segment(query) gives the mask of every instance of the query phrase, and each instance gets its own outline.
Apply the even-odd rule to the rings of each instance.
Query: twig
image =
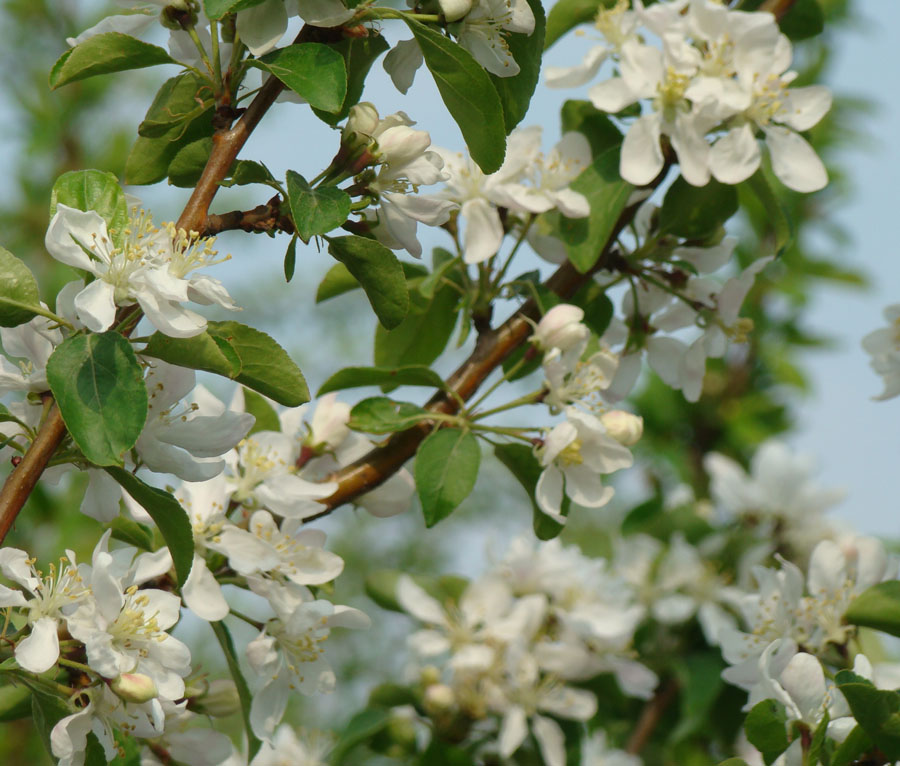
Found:
[[[207,217],[205,229],[201,232],[203,236],[211,236],[219,234],[223,231],[238,230],[254,233],[268,233],[276,231],[281,231],[291,234],[295,232],[294,223],[290,216],[281,212],[281,198],[277,196],[268,202],[247,211],[236,210],[221,214],[212,214]]]
[[[662,716],[678,695],[679,686],[675,678],[670,678],[656,693],[652,699],[647,702],[631,735],[626,746],[626,752],[635,755],[640,753],[651,737]]]

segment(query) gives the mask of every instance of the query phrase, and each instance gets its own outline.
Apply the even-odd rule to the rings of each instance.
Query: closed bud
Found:
[[[537,325],[532,341],[541,349],[546,350],[557,348],[564,352],[570,350],[586,340],[589,335],[589,330],[581,321],[584,316],[583,310],[576,306],[568,304],[560,304],[550,309],[542,318]]]
[[[371,102],[362,102],[351,107],[348,117],[342,132],[342,142],[350,141],[353,134],[363,134],[359,137],[370,142],[379,124],[379,116],[376,108]]]
[[[110,688],[118,697],[127,702],[140,703],[148,702],[158,696],[158,691],[155,682],[148,676],[137,673],[127,673],[119,676],[110,683]]]
[[[439,715],[448,713],[456,706],[456,696],[452,688],[447,685],[442,683],[429,685],[426,689],[423,700],[423,706],[426,712],[430,715]]]
[[[624,446],[632,446],[641,438],[643,430],[643,419],[628,412],[620,410],[614,410],[604,413],[600,418],[609,436],[610,436]]]
[[[424,666],[420,673],[420,680],[423,685],[427,687],[436,684],[440,683],[441,677],[441,672],[436,666],[432,665]]]
[[[441,11],[448,22],[458,21],[467,15],[473,6],[472,0],[438,0]]]
[[[203,695],[190,699],[188,707],[191,711],[219,718],[227,717],[241,710],[240,700],[235,683],[228,679],[217,679],[209,683],[208,691]]]

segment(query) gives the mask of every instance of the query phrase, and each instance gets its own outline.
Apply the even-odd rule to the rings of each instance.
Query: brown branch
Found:
[[[759,6],[758,11],[766,11],[772,13],[780,21],[791,9],[798,0],[766,0]]]
[[[541,314],[534,300],[530,299],[498,328],[479,333],[474,352],[447,380],[448,391],[436,394],[424,407],[431,412],[438,414],[457,414],[461,402],[469,399],[487,378],[510,354],[527,341],[533,330],[528,320],[537,320]],[[419,445],[433,428],[429,423],[425,422],[391,436],[360,459],[338,471],[329,479],[338,482],[339,486],[335,493],[321,501],[326,509],[308,519],[312,520],[327,515],[340,506],[377,487],[402,467],[405,462],[414,455]],[[635,213],[637,204],[624,211],[617,222],[595,266],[586,273],[580,274],[570,262],[565,263],[546,281],[545,286],[564,299],[569,298],[591,279],[594,272],[608,266],[613,254],[613,246],[619,234]],[[659,184],[668,171],[668,163],[654,184]]]
[[[295,231],[294,223],[290,216],[281,212],[281,200],[280,196],[275,196],[268,202],[247,211],[236,210],[221,214],[211,214],[207,217],[202,236],[214,236],[224,231],[235,230],[241,230],[251,233],[268,233],[276,231],[282,231],[292,235]]]
[[[670,678],[655,694],[653,698],[647,702],[631,735],[626,746],[626,752],[635,755],[639,754],[650,739],[660,720],[665,712],[678,696],[679,686],[675,678]]]

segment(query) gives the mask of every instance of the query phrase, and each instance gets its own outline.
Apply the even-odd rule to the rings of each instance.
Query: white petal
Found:
[[[759,145],[750,126],[746,124],[738,128],[734,128],[712,146],[709,158],[710,168],[714,177],[720,182],[730,184],[737,184],[749,178],[759,167],[760,157]]]
[[[532,730],[537,741],[546,766],[565,766],[566,762],[565,749],[565,737],[559,725],[552,719],[535,714],[532,718]]]
[[[599,45],[591,48],[582,63],[573,67],[548,67],[544,70],[546,86],[553,88],[564,88],[581,86],[592,80],[596,75],[599,68],[609,55],[609,49],[605,46]]]
[[[102,470],[88,470],[89,482],[80,508],[81,512],[103,523],[108,523],[119,515],[122,492],[119,484]]]
[[[639,186],[649,184],[662,170],[664,160],[660,143],[660,115],[653,113],[641,117],[632,124],[623,142],[620,160],[620,174],[624,180]]]
[[[527,735],[527,718],[524,710],[516,705],[511,705],[505,713],[502,721],[498,744],[501,756],[507,758],[518,749]]]
[[[132,36],[138,36],[157,21],[152,14],[117,14],[104,18],[97,24],[84,31],[76,37],[66,39],[67,43],[73,47],[94,36],[111,32],[116,32]]]
[[[211,622],[221,620],[229,613],[229,607],[223,596],[221,587],[208,568],[204,558],[195,553],[192,567],[189,576],[182,589],[182,596],[187,607],[202,619]]]
[[[241,39],[247,46],[254,56],[260,56],[266,53],[276,46],[286,32],[288,24],[287,14],[283,0],[267,0],[263,3],[238,13],[237,18],[237,31]]]
[[[299,5],[299,14],[303,20],[312,25],[326,28],[341,25],[353,17],[354,11],[346,8],[340,0],[303,0]]]
[[[787,125],[797,131],[804,131],[809,129],[819,122],[832,105],[832,93],[827,87],[819,85],[805,87],[788,90],[788,94],[782,109],[776,114],[774,119]]]
[[[503,241],[504,231],[496,208],[483,198],[476,198],[464,202],[461,208],[461,216],[465,218],[466,226],[464,234],[464,259],[466,263],[471,264],[481,263],[497,253]]]
[[[426,624],[441,625],[446,625],[447,621],[446,614],[438,601],[429,595],[407,575],[402,575],[399,579],[397,585],[397,599],[404,610]]]
[[[79,292],[74,301],[74,306],[78,317],[85,326],[94,332],[103,332],[111,326],[115,318],[116,310],[114,299],[114,286],[100,279],[96,279]]]
[[[807,141],[790,129],[778,126],[765,127],[766,142],[771,153],[773,172],[788,188],[804,193],[816,191],[824,187],[828,182],[827,170],[821,160]]]
[[[418,44],[414,39],[409,40],[401,40],[388,52],[383,61],[383,66],[390,76],[394,85],[401,93],[406,94],[413,82],[417,71],[421,66],[424,59]]]
[[[15,657],[18,664],[26,670],[36,673],[42,673],[50,669],[56,662],[59,656],[59,645],[56,620],[50,617],[41,617],[32,626],[31,633],[16,645]]]
[[[611,113],[616,113],[635,102],[639,97],[633,92],[622,78],[616,77],[597,84],[588,91],[588,97],[597,109]]]
[[[97,274],[94,263],[81,245],[90,249],[95,240],[103,241],[109,238],[105,221],[96,211],[83,211],[60,204],[56,213],[50,223],[45,238],[45,247],[54,258],[70,266]],[[96,254],[102,259],[103,250]]]
[[[561,509],[563,497],[563,487],[564,481],[562,473],[554,464],[544,470],[538,480],[535,490],[535,499],[542,512],[561,524],[565,524],[566,518],[561,513]]]

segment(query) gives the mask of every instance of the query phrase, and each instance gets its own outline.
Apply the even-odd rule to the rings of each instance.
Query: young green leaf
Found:
[[[112,529],[112,537],[116,539],[146,551],[153,551],[153,537],[152,530],[145,526],[133,520],[120,515],[111,521],[108,527]]]
[[[609,149],[622,143],[623,135],[607,115],[597,110],[590,101],[578,100],[568,100],[563,105],[561,112],[562,132],[575,131],[582,133],[587,139],[591,147],[592,155],[596,156]]]
[[[168,170],[168,180],[171,185],[181,188],[192,188],[198,182],[209,159],[213,148],[213,140],[209,136],[192,142],[179,149],[169,165]]]
[[[241,363],[240,373],[234,377],[237,381],[285,406],[294,407],[309,401],[309,391],[301,371],[287,353],[275,340],[265,333],[234,321],[208,322],[207,332],[214,337],[226,341],[237,354]]]
[[[432,75],[445,105],[461,131],[472,158],[487,175],[499,169],[504,160],[507,131],[502,104],[488,74],[468,51],[435,30],[414,20],[410,15],[404,15],[403,19],[411,30],[422,51],[425,63]]]
[[[785,711],[782,705],[771,699],[766,699],[756,704],[748,714],[744,726],[748,741],[761,752],[766,763],[771,763],[775,758],[786,750],[789,744],[786,727],[787,720]]]
[[[792,245],[795,234],[793,223],[785,206],[779,199],[774,190],[771,178],[771,171],[767,171],[763,166],[756,173],[739,186],[741,192],[749,191],[755,196],[765,211],[774,236],[774,246],[777,257]]]
[[[56,180],[51,191],[50,214],[51,219],[56,212],[58,203],[84,211],[92,210],[98,213],[106,222],[111,233],[115,232],[121,235],[128,225],[129,213],[124,192],[116,177],[110,172],[91,169],[64,173]]]
[[[177,63],[166,50],[158,46],[146,43],[128,35],[116,32],[108,32],[91,37],[63,54],[56,62],[51,70],[49,81],[51,89],[55,89],[63,85],[97,75],[153,66],[160,64]]]
[[[540,540],[549,540],[558,536],[565,527],[541,511],[535,500],[535,492],[537,483],[543,469],[533,452],[529,447],[523,444],[499,444],[495,446],[495,455],[509,470],[526,492],[527,496],[533,507],[533,526],[535,534]],[[564,516],[568,516],[571,502],[567,496],[563,496],[561,512]]]
[[[448,516],[471,492],[477,478],[481,455],[480,447],[475,436],[468,432],[454,427],[435,431],[423,441],[418,450],[415,463],[415,481],[426,524],[429,528]]]
[[[329,299],[361,287],[360,283],[356,280],[347,268],[343,263],[338,263],[330,268],[321,282],[318,287],[316,295],[316,303],[320,303]]]
[[[240,702],[243,722],[248,744],[248,757],[252,760],[261,747],[262,743],[255,735],[250,720],[250,712],[252,704],[252,694],[241,670],[237,652],[231,635],[224,621],[217,621],[210,624],[223,652],[230,674],[235,684]]]
[[[247,63],[270,73],[276,77],[287,87],[308,101],[311,106],[329,112],[336,112],[341,109],[347,92],[347,75],[342,55],[325,44],[309,42],[296,44],[274,50],[258,59],[250,59]]]
[[[900,692],[877,689],[871,682],[849,671],[843,670],[836,673],[835,682],[848,704],[855,720],[877,747],[892,761],[900,758]]]
[[[347,192],[335,187],[324,187],[314,188],[298,173],[288,170],[286,176],[286,183],[290,207],[297,233],[304,242],[308,242],[312,237],[325,234],[342,225],[350,214],[351,200]]]
[[[585,195],[592,210],[587,218],[571,219],[560,215],[558,219],[559,234],[566,246],[569,259],[580,272],[585,273],[596,264],[634,188],[619,176],[619,147],[612,147],[596,157],[591,165],[582,172],[572,183],[570,188]]]
[[[333,126],[348,116],[350,108],[359,102],[369,70],[380,55],[390,48],[390,44],[378,31],[370,29],[367,37],[349,37],[329,46],[344,58],[347,75],[347,91],[341,107],[338,111],[332,113],[314,108],[315,114],[326,123]]]
[[[29,321],[35,316],[35,311],[28,307],[40,307],[40,299],[38,285],[32,273],[24,263],[4,248],[0,247],[0,327],[14,327]]]
[[[290,282],[294,276],[296,264],[296,250],[297,236],[296,234],[291,237],[285,256],[283,269],[286,282]]]
[[[147,511],[159,529],[172,557],[179,587],[185,583],[190,573],[193,561],[194,549],[192,528],[188,515],[171,493],[148,485],[129,471],[116,467],[106,467],[106,471],[131,497]]]
[[[388,725],[391,719],[391,711],[381,708],[366,708],[353,716],[339,736],[331,755],[332,763],[338,764],[349,762],[345,759],[353,749],[382,732]]]
[[[256,184],[275,185],[275,178],[265,164],[251,160],[237,160],[228,173],[231,176],[219,184],[226,187]]]
[[[281,427],[278,415],[275,410],[263,396],[248,388],[243,388],[244,402],[244,411],[255,417],[255,422],[248,435],[261,431],[280,431]]]
[[[317,396],[334,391],[366,386],[387,386],[394,387],[402,385],[423,386],[445,389],[446,385],[442,377],[425,365],[411,365],[409,366],[392,368],[376,367],[349,367],[338,371],[323,383],[318,392]]]
[[[615,5],[616,0],[558,0],[551,9],[548,15],[544,47],[546,49],[567,32],[579,24],[593,21],[599,9]]]
[[[712,178],[705,186],[699,187],[690,184],[680,175],[667,191],[659,213],[659,225],[661,232],[691,239],[704,239],[719,230],[738,209],[738,195],[734,186],[720,183]]]
[[[405,430],[424,420],[429,419],[429,413],[421,407],[412,403],[395,401],[385,397],[373,397],[362,400],[352,408],[348,425],[352,430],[376,434],[382,434]]]
[[[208,19],[217,20],[228,14],[242,10],[262,4],[265,0],[203,0],[204,11]]]
[[[226,340],[212,336],[207,331],[188,338],[174,338],[156,331],[150,338],[141,355],[154,357],[175,365],[209,372],[234,379],[241,372],[241,360],[237,353]]]
[[[871,586],[852,601],[848,610],[844,615],[844,619],[851,624],[872,628],[896,636],[900,636],[900,581],[892,580]]]
[[[546,22],[545,14],[540,0],[528,0],[535,19],[535,28],[529,36],[523,33],[511,33],[505,38],[509,49],[520,69],[517,75],[510,77],[501,77],[488,73],[499,95],[503,109],[506,133],[508,134],[519,124],[526,114],[540,74]]]
[[[407,315],[410,300],[402,266],[392,251],[377,241],[357,236],[329,238],[329,253],[337,260],[344,264],[352,275],[362,286],[381,325],[388,329],[396,328]]]
[[[129,342],[118,333],[110,331],[105,333],[73,336],[64,341],[54,351],[47,362],[47,378],[68,431],[89,461],[100,466],[121,465],[125,453],[133,447],[141,433],[148,414],[148,398],[141,368]]]

